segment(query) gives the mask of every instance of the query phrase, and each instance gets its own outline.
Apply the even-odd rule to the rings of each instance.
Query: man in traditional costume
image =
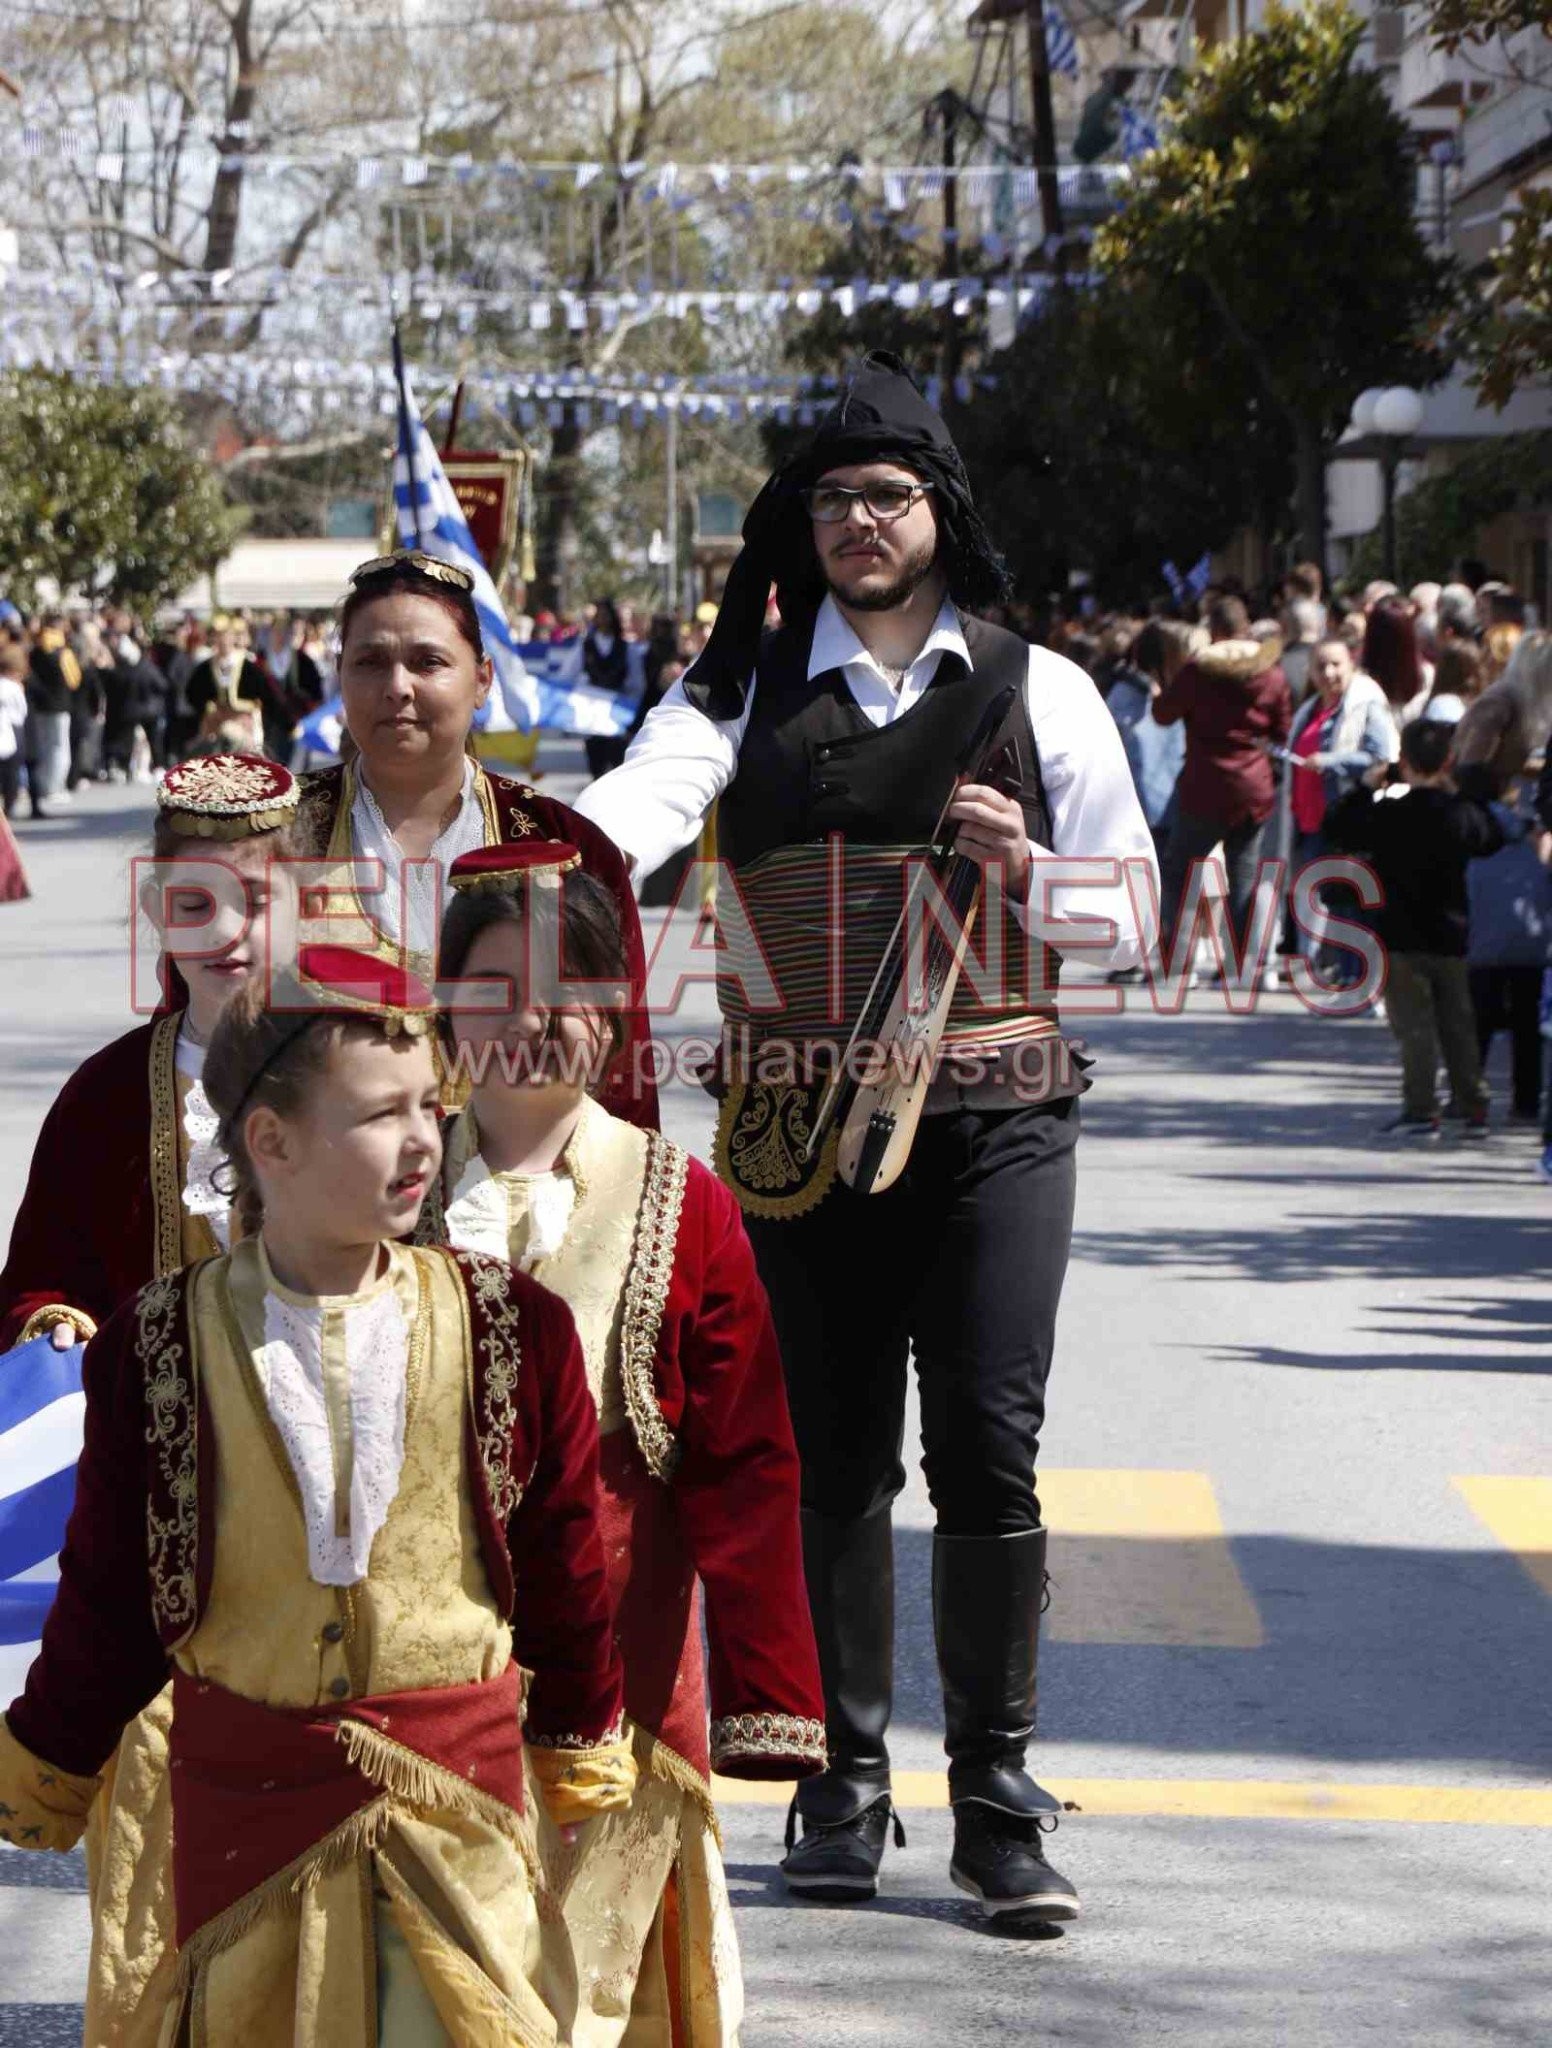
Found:
[[[340,677],[350,747],[342,764],[303,776],[302,835],[307,852],[342,867],[351,862],[379,862],[385,886],[367,899],[345,882],[331,894],[328,913],[349,945],[368,947],[428,975],[452,863],[474,848],[535,838],[564,840],[577,846],[584,866],[611,890],[619,911],[634,999],[626,1012],[626,1042],[602,1090],[608,1108],[653,1129],[659,1121],[646,1006],[646,964],[634,894],[620,853],[608,836],[561,802],[482,766],[469,751],[470,722],[492,681],[467,571],[415,549],[368,562],[355,572],[342,609]],[[380,779],[397,766],[394,721],[376,715],[384,699],[411,687],[356,662],[356,638],[371,627],[373,605],[400,595],[428,598],[454,612],[470,658],[468,713],[456,729],[427,730],[428,743],[414,762],[414,776],[426,790],[446,785],[455,792],[427,850],[410,862],[373,788],[374,763]],[[439,874],[429,879],[426,863],[435,863]]]
[[[304,1296],[278,1280],[261,1235],[151,1285],[111,1317],[86,1350],[87,1433],[57,1594],[27,1686],[0,1728],[0,1836],[17,1846],[67,1849],[76,1841],[119,1732],[173,1674],[171,1765],[177,1963],[158,2010],[135,2017],[166,2048],[375,2048],[387,2013],[418,2043],[553,2044],[557,2033],[541,1985],[521,1730],[556,1822],[569,1825],[628,1801],[633,1781],[598,1526],[596,1424],[576,1335],[564,1305],[501,1261],[381,1243],[369,1284],[357,1295]],[[303,952],[299,999],[314,1006],[275,1040],[269,1068],[321,1019],[370,1020],[387,1039],[428,1029],[428,992],[378,961],[322,947]],[[232,1130],[265,1074],[262,1066],[224,1107]],[[518,1666],[535,1674],[525,1702]]]
[[[754,1779],[807,1777],[825,1766],[822,1693],[802,1580],[797,1467],[774,1329],[736,1201],[712,1174],[675,1144],[607,1112],[575,1076],[548,1084],[489,1076],[446,1136],[441,1225],[428,1209],[422,1223],[459,1247],[509,1260],[563,1297],[575,1317],[601,1433],[601,1518],[640,1777],[630,1809],[602,1818],[575,1847],[547,1841],[546,1868],[572,1939],[580,1998],[570,2037],[575,2048],[611,2048],[623,2040],[684,2048],[732,2048],[738,2039],[743,1994],[709,1772]],[[509,1014],[461,1011],[452,984],[487,977],[469,958],[484,932],[506,935],[521,970],[531,890],[554,902],[588,882],[570,845],[534,842],[474,850],[453,867],[454,902],[443,931],[442,981],[457,1045],[467,1053],[502,1040]],[[492,1167],[481,1152],[480,1108],[495,1094],[516,1108],[525,1146],[554,1164],[522,1171]],[[594,961],[587,980],[617,981],[624,973],[616,936],[614,958]],[[710,1668],[710,1726],[700,1610],[703,1587]],[[565,906],[559,907],[561,953],[570,954]]]
[[[1062,1043],[1055,1001],[1061,951],[1081,947],[1097,966],[1129,966],[1143,950],[1135,899],[1158,885],[1152,845],[1113,722],[1081,669],[972,615],[1006,595],[1006,574],[974,510],[962,462],[946,428],[893,356],[874,354],[855,371],[809,446],[782,466],[756,500],[707,650],[648,717],[623,766],[585,791],[578,804],[646,873],[693,838],[714,799],[725,866],[719,992],[725,1027],[717,1163],[743,1204],[780,1339],[802,1467],[806,1572],[825,1683],[829,1770],[799,1786],[794,1811],[803,1831],[782,1867],[793,1890],[839,1900],[873,1895],[891,1810],[889,1753],[893,1626],[891,1503],[901,1489],[907,1350],[917,1359],[926,1481],[934,1506],[933,1597],[955,1831],[952,1877],[991,1911],[1071,1917],[1077,1893],[1042,1854],[1058,1804],[1024,1769],[1034,1718],[1047,1547],[1033,1477],[1073,1209],[1082,1055]],[[846,1038],[902,906],[902,872],[929,853],[946,802],[958,850],[999,873],[1007,892],[975,929],[1005,964],[988,1001],[967,974],[954,992],[939,1067],[904,1176],[885,1192],[860,1196],[837,1178],[835,1134],[808,1155],[818,1090],[790,1057],[762,1080],[761,1047],[790,1053]],[[1006,701],[997,777],[955,791],[955,764],[991,708]],[[1083,888],[1060,894],[1074,872],[1049,865],[1075,856],[1092,864]],[[762,633],[773,583],[783,624]]]

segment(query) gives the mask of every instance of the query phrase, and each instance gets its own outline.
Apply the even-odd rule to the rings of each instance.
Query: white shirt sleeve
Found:
[[[1048,649],[1031,646],[1026,688],[1028,711],[1051,815],[1053,847],[1033,847],[1029,899],[1014,909],[1025,929],[1064,954],[1105,969],[1138,965],[1152,942],[1158,871],[1152,835],[1141,808],[1118,728],[1090,677],[1074,663]]]
[[[735,720],[715,722],[685,698],[681,679],[649,713],[620,766],[589,785],[575,801],[574,808],[599,827],[632,859],[637,876],[649,874],[698,835],[703,817],[733,777],[753,698],[752,682],[741,715]]]

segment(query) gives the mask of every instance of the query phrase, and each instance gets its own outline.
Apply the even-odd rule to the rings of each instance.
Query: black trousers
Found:
[[[1494,1036],[1503,1029],[1511,1035],[1512,1104],[1515,1115],[1534,1119],[1540,1112],[1543,1056],[1539,1012],[1543,969],[1539,966],[1485,966],[1468,968],[1468,980],[1477,1029],[1479,1049],[1484,1065]]]
[[[789,1220],[747,1219],[760,1273],[772,1300],[801,1462],[804,1506],[840,1521],[860,1517],[893,1500],[904,1486],[903,1447],[908,1352],[914,1351],[919,1382],[924,1472],[940,1532],[957,1535],[1007,1535],[1040,1527],[1035,1471],[1058,1304],[1070,1249],[1079,1115],[1076,1098],[997,1112],[960,1110],[922,1118],[906,1174],[884,1194],[859,1197],[838,1183],[809,1214]]]

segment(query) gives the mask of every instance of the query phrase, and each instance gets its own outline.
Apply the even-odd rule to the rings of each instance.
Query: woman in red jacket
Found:
[[[1273,768],[1267,747],[1285,743],[1292,717],[1291,694],[1279,662],[1280,641],[1251,637],[1249,613],[1241,600],[1228,595],[1213,602],[1206,616],[1212,643],[1178,672],[1152,704],[1154,721],[1161,726],[1184,722],[1187,754],[1178,787],[1176,817],[1162,866],[1161,944],[1172,958],[1175,927],[1191,869],[1221,843],[1227,866],[1232,923],[1240,945],[1245,943],[1266,826],[1277,801]]]

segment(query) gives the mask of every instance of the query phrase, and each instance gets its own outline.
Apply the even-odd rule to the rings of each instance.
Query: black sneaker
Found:
[[[1039,1921],[1064,1921],[1076,1918],[1081,1910],[1075,1886],[1051,1866],[1044,1854],[1040,1821],[1033,1817],[1020,1817],[973,1801],[954,1806],[955,1841],[950,1873],[953,1884],[977,1899],[988,1917],[1017,1913]]]
[[[1402,1114],[1376,1127],[1375,1136],[1406,1140],[1437,1140],[1441,1134],[1441,1121],[1437,1115],[1430,1118],[1417,1118]]]
[[[801,1839],[793,1843],[798,1812],[796,1799],[788,1813],[787,1854],[779,1867],[788,1890],[822,1903],[857,1903],[877,1896],[878,1873],[892,1817],[896,1847],[905,1847],[905,1832],[886,1792],[846,1822],[822,1824],[803,1818]]]

